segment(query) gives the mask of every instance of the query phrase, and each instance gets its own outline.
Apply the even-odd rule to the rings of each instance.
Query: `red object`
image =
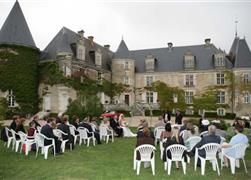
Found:
[[[101,115],[102,117],[109,118],[114,118],[115,114],[118,118],[120,114],[121,113],[105,113]]]
[[[23,153],[25,153],[26,148],[26,144],[24,144],[23,143],[22,148]]]

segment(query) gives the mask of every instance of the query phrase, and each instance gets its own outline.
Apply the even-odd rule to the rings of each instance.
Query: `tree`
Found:
[[[186,106],[184,98],[184,91],[181,89],[177,87],[171,87],[166,84],[165,83],[160,81],[157,81],[153,83],[151,87],[147,87],[145,88],[154,91],[158,93],[158,102],[160,106],[160,109],[164,109],[162,110],[168,109],[179,108],[183,110],[184,110]],[[174,99],[177,98],[177,101]]]
[[[103,79],[102,86],[102,90],[106,95],[110,97],[111,101],[110,102],[111,105],[114,101],[114,97],[118,96],[125,90],[125,86],[123,84],[111,83],[110,81],[104,80]]]

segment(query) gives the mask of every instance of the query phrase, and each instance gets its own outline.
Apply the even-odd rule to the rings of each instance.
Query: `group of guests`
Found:
[[[160,127],[164,127],[166,129],[161,134],[160,141],[162,141],[163,147],[163,158],[162,156],[163,161],[166,161],[166,157],[171,158],[171,152],[166,152],[166,150],[170,145],[177,144],[188,146],[188,144],[186,144],[186,140],[193,136],[199,136],[199,130],[202,128],[197,128],[191,123],[184,119],[182,125],[179,129],[173,128],[170,122],[165,122],[164,116],[160,116],[158,121],[155,125],[154,128]],[[193,147],[191,151],[187,152],[185,151],[183,155],[185,162],[187,155],[191,157],[195,155],[196,148],[199,148],[206,144],[210,143],[214,143],[221,144],[221,148],[227,148],[231,147],[236,144],[241,143],[248,143],[248,139],[246,135],[243,134],[243,126],[239,123],[235,124],[234,128],[236,135],[232,137],[229,143],[222,143],[222,138],[220,137],[226,138],[226,132],[220,128],[218,121],[217,123],[202,125],[207,127],[208,134],[202,136],[200,141]],[[155,146],[154,140],[154,136],[151,130],[148,126],[148,124],[145,120],[141,120],[141,123],[138,129],[136,147],[145,144],[149,144]],[[201,157],[205,157],[205,150],[199,150],[198,152]],[[141,154],[137,153],[137,159],[140,160],[140,155]],[[198,159],[197,166],[200,166],[200,160]],[[149,164],[145,163],[145,167],[149,167]],[[179,168],[178,163],[176,163],[176,167]],[[227,164],[227,161],[224,163]]]

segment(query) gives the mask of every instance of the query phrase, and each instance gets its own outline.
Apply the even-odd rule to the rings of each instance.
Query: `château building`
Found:
[[[202,44],[186,46],[176,46],[170,41],[166,47],[149,49],[131,50],[127,47],[126,42],[122,39],[116,52],[111,51],[109,45],[101,45],[96,43],[93,36],[86,37],[83,30],[78,31],[77,33],[65,27],[63,27],[54,37],[44,50],[39,51],[39,63],[52,62],[57,62],[61,71],[67,76],[71,76],[80,71],[92,79],[100,81],[105,79],[114,83],[121,83],[127,85],[126,90],[113,102],[117,108],[127,109],[136,103],[142,107],[150,106],[158,110],[158,96],[157,92],[147,91],[144,87],[149,86],[156,81],[161,81],[170,86],[182,88],[185,92],[185,101],[187,105],[186,113],[191,114],[195,113],[192,107],[194,96],[203,92],[213,86],[217,87],[217,103],[223,106],[217,109],[218,115],[223,115],[227,112],[233,112],[242,115],[251,113],[251,92],[250,88],[251,80],[251,53],[246,40],[235,36],[229,54],[217,48],[208,37]],[[15,51],[16,45],[38,50],[33,39],[18,1],[16,1],[11,11],[1,29],[0,34],[0,53],[4,51],[2,45],[10,45],[9,51]],[[37,89],[38,98],[41,98],[40,109],[44,111],[59,112],[64,112],[67,108],[69,98],[76,99],[77,95],[75,90],[61,84],[50,86],[40,83]],[[6,97],[10,107],[18,106],[18,101],[15,100],[15,83],[12,87],[4,88],[0,86],[0,97]],[[110,99],[103,93],[98,94],[102,103],[107,109],[111,108]],[[230,81],[226,72],[233,72],[234,78]],[[0,69],[4,61],[4,59],[0,59]],[[178,100],[175,93],[174,101]],[[227,103],[230,108],[224,108]],[[234,85],[236,87],[231,90]],[[135,89],[139,89],[136,93]]]

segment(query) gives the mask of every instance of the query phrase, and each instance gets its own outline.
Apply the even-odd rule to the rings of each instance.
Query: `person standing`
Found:
[[[181,125],[182,124],[182,120],[183,116],[182,117],[181,110],[179,109],[177,109],[176,112],[175,124],[177,124]]]
[[[168,110],[166,110],[163,115],[164,124],[165,123],[172,121],[171,120],[171,112]]]

